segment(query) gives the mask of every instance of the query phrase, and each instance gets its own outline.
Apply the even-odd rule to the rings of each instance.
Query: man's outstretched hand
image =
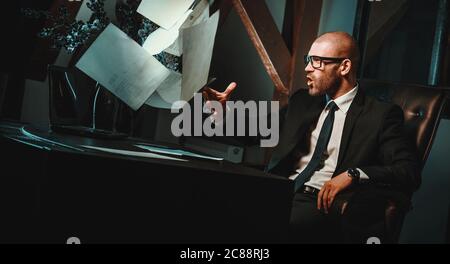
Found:
[[[208,101],[218,101],[222,106],[224,110],[225,108],[226,102],[229,100],[232,93],[238,85],[234,82],[233,82],[228,85],[228,87],[223,92],[219,92],[211,88],[207,87],[203,90],[202,94],[206,102],[207,107],[209,105]]]

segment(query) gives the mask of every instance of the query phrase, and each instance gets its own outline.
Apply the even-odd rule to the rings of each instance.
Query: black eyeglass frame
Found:
[[[350,58],[343,58],[329,57],[325,57],[313,55],[304,55],[304,60],[305,66],[312,62],[313,58],[318,58],[320,62],[320,63],[319,67],[314,67],[313,63],[311,63],[311,66],[315,69],[320,69],[322,66],[323,61],[331,61],[327,63],[340,63],[345,60]]]

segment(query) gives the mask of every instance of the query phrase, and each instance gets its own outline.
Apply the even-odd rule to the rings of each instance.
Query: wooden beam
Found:
[[[233,0],[232,2],[235,9],[242,21],[248,33],[250,38],[258,53],[266,70],[273,82],[278,93],[284,94],[288,94],[287,86],[289,82],[289,71],[291,56],[289,51],[280,33],[277,28],[270,11],[264,1],[244,0]]]
[[[293,8],[294,10],[294,4],[296,0],[286,0],[284,16],[282,34],[283,38],[288,49],[291,53],[292,55],[292,41],[293,37],[294,15]]]
[[[303,55],[308,53],[311,45],[317,37],[319,26],[322,7],[322,0],[311,1],[307,0],[297,0],[296,10],[297,14],[297,19],[301,19],[301,21],[297,21],[297,26],[295,30],[295,46],[293,47],[295,56],[291,65],[291,80],[290,87],[292,93],[301,88],[306,88],[306,77],[304,69]]]
[[[292,0],[291,6],[292,22],[293,22],[292,31],[292,45],[291,43],[292,51],[291,49],[292,57],[290,66],[289,77],[289,81],[288,88],[290,92],[292,92],[295,78],[296,69],[304,64],[298,61],[298,57],[302,55],[300,50],[299,51],[301,36],[302,24],[304,20],[305,0]]]

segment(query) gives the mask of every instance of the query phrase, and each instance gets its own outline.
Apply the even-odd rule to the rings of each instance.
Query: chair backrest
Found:
[[[397,104],[403,109],[405,118],[405,127],[407,135],[415,141],[422,168],[428,157],[435,136],[446,99],[445,92],[443,89],[430,86],[407,84],[403,84],[388,82],[363,79],[359,81],[360,85],[366,92],[370,96],[374,96],[383,101],[387,101]]]

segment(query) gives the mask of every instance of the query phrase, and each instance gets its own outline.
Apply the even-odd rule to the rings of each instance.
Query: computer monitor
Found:
[[[132,129],[133,112],[130,108],[98,83],[76,68],[69,68],[51,65],[48,67],[49,81],[49,91],[50,95],[49,102],[50,103],[49,110],[50,127],[52,131],[59,132],[73,133],[88,136],[112,138],[116,137],[121,138],[128,136]]]

